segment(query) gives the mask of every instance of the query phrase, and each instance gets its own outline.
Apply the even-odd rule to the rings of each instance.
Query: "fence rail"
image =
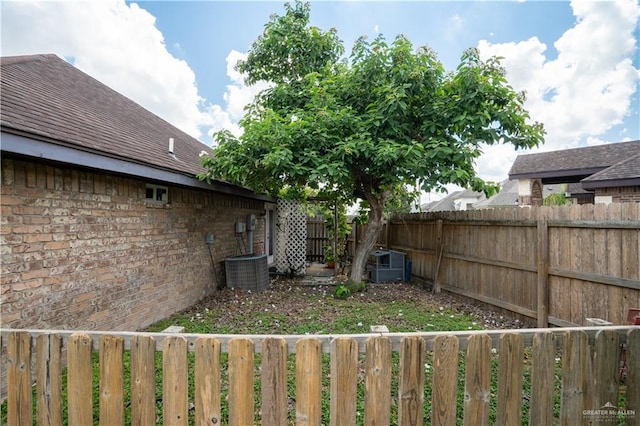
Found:
[[[530,425],[596,423],[620,419],[628,424],[640,424],[640,327],[633,327],[579,328],[417,333],[299,336],[215,335],[27,330],[2,330],[2,347],[6,352],[7,386],[8,392],[6,418],[10,425],[63,424],[63,406],[67,406],[65,421],[69,424],[124,424],[125,412],[132,424],[155,424],[161,416],[163,424],[218,424],[245,425],[260,422],[264,425],[320,424],[327,411],[330,424],[389,425],[392,419],[400,425],[443,424],[519,424],[527,417]],[[156,383],[156,352],[161,353],[161,384]],[[99,374],[94,382],[93,351],[98,355]],[[66,381],[63,385],[62,352],[67,356]],[[322,366],[329,363],[329,385]],[[321,402],[327,393],[330,401],[328,407]],[[459,386],[458,375],[464,375],[464,385]],[[529,400],[526,410],[523,404],[523,394]],[[92,395],[96,385],[99,390],[97,398]],[[294,357],[293,366],[289,365],[289,354]]]

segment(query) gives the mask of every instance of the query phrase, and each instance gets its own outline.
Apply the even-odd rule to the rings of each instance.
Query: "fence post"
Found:
[[[440,283],[438,278],[442,255],[443,255],[444,247],[442,242],[443,236],[443,220],[439,218],[436,222],[436,239],[435,264],[433,282],[433,293],[440,293],[441,291]]]
[[[537,248],[536,246],[537,259],[537,328],[548,328],[549,306],[548,270],[549,268],[548,261],[549,256],[548,231],[548,223],[546,219],[537,220]]]

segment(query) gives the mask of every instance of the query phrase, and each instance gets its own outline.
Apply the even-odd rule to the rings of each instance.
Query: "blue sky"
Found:
[[[355,39],[363,35],[374,37],[380,32],[390,40],[400,33],[406,35],[416,47],[427,44],[435,50],[446,68],[454,69],[462,52],[469,47],[478,47],[483,56],[503,56],[508,79],[517,90],[527,90],[527,107],[533,119],[544,123],[548,133],[545,145],[535,150],[551,150],[640,139],[640,57],[638,48],[640,8],[636,0],[576,1],[317,1],[311,3],[311,23],[323,29],[336,28],[348,52]],[[84,71],[206,143],[211,144],[211,132],[224,128],[240,133],[237,123],[243,108],[263,86],[247,87],[233,66],[247,51],[272,13],[284,14],[284,2],[162,1],[126,2],[122,0],[78,1],[4,1],[0,2],[2,23],[1,44],[2,55],[56,53]],[[499,145],[486,148],[477,165],[480,175],[488,180],[504,180],[517,152],[508,146]]]
[[[390,40],[399,34],[405,34],[415,46],[430,45],[448,69],[454,69],[464,49],[475,46],[482,38],[497,43],[526,40],[535,35],[549,46],[548,56],[552,60],[556,54],[553,43],[568,28],[574,25],[575,18],[568,2],[462,2],[358,2],[312,1],[311,23],[323,29],[336,28],[348,51],[359,36],[375,37],[380,32]],[[164,35],[167,48],[174,56],[186,60],[195,71],[199,90],[208,100],[218,103],[223,102],[224,85],[227,81],[225,59],[231,50],[246,52],[259,34],[272,13],[283,14],[283,2],[222,2],[200,1],[188,2],[166,1],[144,1],[137,3],[157,18],[156,25]]]

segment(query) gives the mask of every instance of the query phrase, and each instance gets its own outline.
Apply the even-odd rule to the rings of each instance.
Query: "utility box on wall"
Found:
[[[398,252],[393,250],[375,250],[370,253],[367,265],[367,269],[369,280],[375,283],[383,283],[393,281],[403,281],[405,276],[405,253]]]

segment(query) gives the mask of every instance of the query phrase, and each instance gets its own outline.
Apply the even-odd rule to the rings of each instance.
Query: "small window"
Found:
[[[156,185],[152,184],[146,184],[146,197],[147,201],[151,201],[164,203],[168,203],[168,188],[165,186]]]

